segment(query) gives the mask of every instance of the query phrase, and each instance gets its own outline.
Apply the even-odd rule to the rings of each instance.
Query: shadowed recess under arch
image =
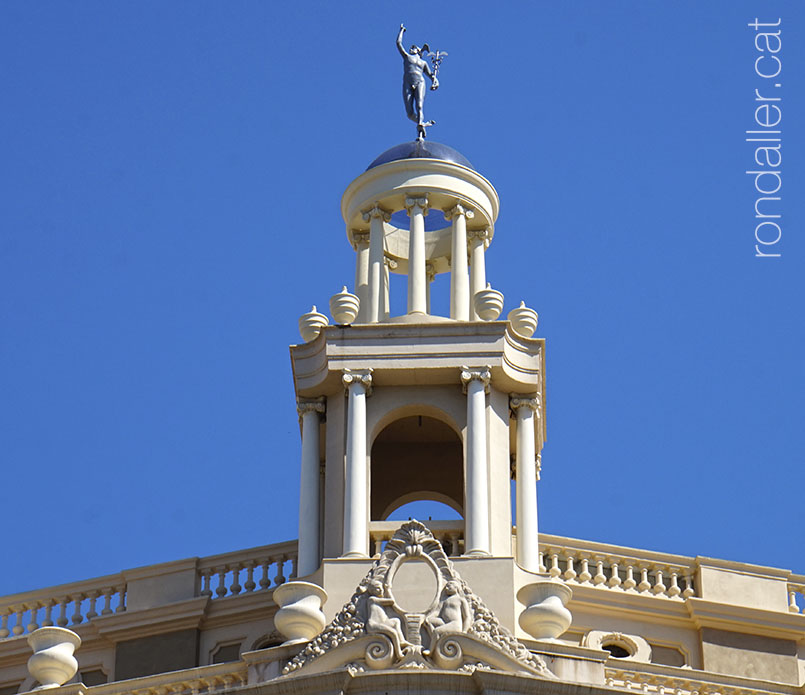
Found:
[[[463,449],[461,440],[451,427],[437,419],[424,415],[412,415],[397,419],[386,426],[378,435],[373,444],[371,454],[371,520],[383,520],[400,505],[417,500],[431,500],[445,503],[463,516]]]

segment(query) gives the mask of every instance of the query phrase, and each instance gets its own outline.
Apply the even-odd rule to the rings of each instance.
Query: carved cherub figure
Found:
[[[444,632],[466,632],[472,624],[472,616],[469,604],[463,595],[458,580],[449,580],[442,591],[444,597],[434,612],[428,615],[425,622],[434,637]]]
[[[367,633],[383,634],[391,640],[397,655],[402,655],[402,644],[405,640],[402,629],[402,622],[400,618],[389,614],[386,606],[393,606],[393,600],[389,598],[384,598],[384,588],[381,581],[374,579],[369,582],[367,588],[367,618],[366,625]]]

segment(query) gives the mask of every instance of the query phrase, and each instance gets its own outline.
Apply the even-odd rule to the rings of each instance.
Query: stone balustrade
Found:
[[[768,693],[791,695],[802,691],[796,686],[776,683],[773,690],[758,690],[756,681],[752,679],[708,673],[703,671],[692,671],[680,668],[644,663],[637,663],[624,667],[613,667],[611,658],[605,667],[605,677],[607,686],[621,690],[630,690],[651,695],[764,695]]]
[[[788,591],[789,601],[788,608],[790,613],[805,613],[805,576],[801,575],[792,575],[788,584]]]
[[[41,627],[56,625],[62,627],[78,625],[93,618],[126,611],[126,595],[127,585],[125,576],[121,573],[29,592],[0,597],[0,639],[28,634]]]
[[[247,683],[247,665],[242,661],[231,663],[217,664],[133,679],[129,681],[108,683],[86,688],[83,692],[93,695],[171,695],[197,695],[227,690]]]
[[[696,595],[695,582],[696,567],[694,558],[625,548],[605,544],[552,536],[542,534],[540,538],[540,570],[571,584],[583,584],[596,587],[681,600]]]
[[[0,640],[22,636],[44,626],[74,627],[98,617],[121,613],[127,610],[127,595],[131,582],[130,575],[138,576],[150,568],[139,568],[115,574],[38,590],[0,597]],[[296,577],[297,543],[293,541],[196,559],[197,586],[196,595],[209,596],[214,599],[273,588]],[[156,577],[169,570],[160,565],[152,566]],[[189,595],[193,594],[191,581]]]
[[[200,591],[200,595],[218,599],[245,593],[274,588],[285,582],[297,578],[297,541],[292,541],[202,558],[197,562]]]

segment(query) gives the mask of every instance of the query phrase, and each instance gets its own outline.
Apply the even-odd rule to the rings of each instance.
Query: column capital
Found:
[[[406,196],[404,203],[405,208],[408,212],[410,217],[413,207],[419,207],[422,211],[423,215],[427,215],[428,211],[428,198],[426,194],[422,194],[420,195],[416,195]]]
[[[362,384],[366,390],[366,396],[371,395],[371,392],[373,383],[372,376],[373,370],[372,368],[360,370],[344,369],[342,372],[342,382],[347,391],[352,386],[358,384]]]
[[[305,399],[301,398],[297,400],[297,411],[300,417],[301,417],[310,412],[314,412],[324,414],[326,410],[326,402],[324,396],[312,399]]]
[[[478,240],[482,242],[485,248],[488,247],[491,235],[490,229],[486,229],[476,230],[467,230],[467,238],[469,243]]]
[[[357,230],[352,230],[351,235],[353,248],[357,249],[358,246],[362,244],[368,244],[370,235],[369,232]]]
[[[436,273],[433,263],[427,261],[426,266],[426,275],[429,282],[431,282],[435,279]]]
[[[368,222],[373,218],[379,218],[386,222],[389,222],[391,217],[391,212],[383,208],[377,203],[371,208],[361,212],[363,220]]]
[[[445,209],[443,210],[445,218],[449,220],[458,215],[464,215],[466,219],[472,219],[475,215],[474,211],[461,203],[457,203],[454,207]]]
[[[535,394],[534,396],[530,396],[519,394],[510,394],[510,399],[509,403],[511,410],[515,412],[522,408],[527,408],[535,412],[539,417],[540,401],[539,394]]]
[[[483,384],[485,393],[489,393],[489,385],[491,378],[491,372],[489,367],[472,368],[466,367],[462,367],[461,376],[461,380],[463,387],[464,393],[467,393],[467,388],[470,382],[475,380],[479,381]]]
[[[387,267],[391,270],[395,270],[398,266],[398,262],[388,256],[384,256],[384,262]]]

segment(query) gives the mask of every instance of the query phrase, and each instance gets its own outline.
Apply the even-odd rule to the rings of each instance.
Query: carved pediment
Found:
[[[386,546],[380,558],[360,583],[352,597],[327,627],[284,667],[283,675],[310,674],[344,668],[355,670],[402,668],[465,670],[480,668],[526,673],[547,678],[554,678],[542,660],[521,644],[456,572],[440,544],[423,524],[414,520],[403,524]]]

